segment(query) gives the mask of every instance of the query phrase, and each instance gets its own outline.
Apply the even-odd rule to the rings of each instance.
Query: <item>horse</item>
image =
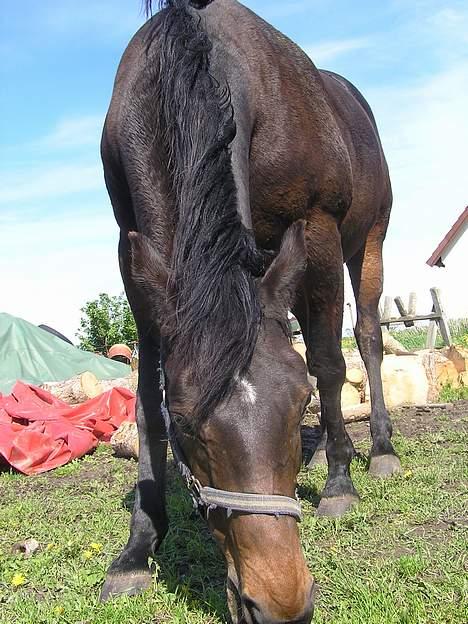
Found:
[[[299,538],[295,489],[301,462],[300,426],[311,392],[307,371],[319,381],[322,438],[313,460],[328,462],[328,476],[316,513],[338,518],[360,499],[349,474],[354,447],[345,429],[339,400],[346,369],[341,349],[345,262],[349,270],[357,306],[356,336],[369,378],[372,404],[370,474],[383,478],[401,470],[391,439],[392,425],[384,403],[381,378],[382,342],[377,310],[382,290],[382,249],[392,204],[391,182],[374,117],[364,98],[350,82],[335,73],[319,70],[299,47],[236,0],[167,0],[132,39],[121,60],[102,136],[101,150],[107,187],[120,233],[118,263],[138,329],[139,355],[137,415],[140,449],[137,487],[128,543],[109,568],[101,595],[104,600],[115,594],[143,592],[152,582],[147,558],[156,552],[169,528],[165,502],[165,474],[168,436],[194,496],[227,562],[227,604],[234,624],[310,623],[314,604],[314,582],[306,564]],[[307,366],[291,345],[287,316],[290,308],[299,321],[307,349]]]

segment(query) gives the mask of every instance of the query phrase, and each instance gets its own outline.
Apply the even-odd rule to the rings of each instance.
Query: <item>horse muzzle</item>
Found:
[[[244,617],[245,624],[309,624],[312,620],[314,608],[313,599],[313,588],[306,600],[306,604],[300,614],[295,614],[291,617],[283,616],[280,619],[270,614],[267,606],[264,606],[246,597],[242,600]]]
[[[272,615],[269,611],[268,605],[265,605],[246,596],[241,597],[236,584],[228,577],[227,590],[228,604],[232,622],[234,624],[309,624],[312,620],[314,609],[314,601],[315,589],[313,581],[310,590],[304,601],[303,609],[297,614],[284,615],[279,618]]]

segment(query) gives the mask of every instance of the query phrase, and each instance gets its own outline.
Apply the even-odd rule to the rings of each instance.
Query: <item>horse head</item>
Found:
[[[296,479],[301,463],[300,423],[311,392],[303,360],[292,348],[287,325],[287,315],[306,265],[306,255],[303,222],[295,222],[286,233],[279,252],[264,276],[255,283],[262,311],[256,342],[248,369],[231,380],[228,391],[222,400],[207,415],[196,415],[200,399],[196,373],[177,350],[171,348],[170,336],[166,339],[164,359],[167,404],[178,442],[191,471],[199,484],[225,492],[295,498]],[[207,515],[207,522],[226,559],[228,570],[227,592],[232,621],[249,623],[310,622],[313,606],[313,582],[302,553],[296,519],[291,515],[238,511],[216,506]],[[153,301],[170,307],[177,296],[167,291],[170,279],[149,240],[139,234],[131,234],[134,275],[158,294]],[[177,311],[166,307],[164,313],[177,325]]]

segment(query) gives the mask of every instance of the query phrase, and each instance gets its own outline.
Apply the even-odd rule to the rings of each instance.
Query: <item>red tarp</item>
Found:
[[[28,475],[44,472],[65,464],[85,454],[96,447],[99,440],[108,442],[112,434],[124,420],[135,421],[135,395],[125,388],[114,388],[77,406],[71,406],[38,387],[17,382],[10,395],[0,395],[0,464],[4,460],[17,470]]]

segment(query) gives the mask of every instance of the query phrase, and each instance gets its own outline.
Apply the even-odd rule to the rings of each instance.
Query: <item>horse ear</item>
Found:
[[[265,304],[269,307],[279,308],[282,315],[294,305],[297,290],[307,264],[307,252],[305,238],[305,220],[298,220],[291,225],[283,236],[280,250],[261,282],[261,293]]]
[[[134,281],[145,294],[150,302],[154,300],[158,308],[167,308],[159,311],[167,313],[171,298],[168,292],[169,272],[163,260],[155,248],[151,240],[145,235],[139,232],[129,231],[128,236],[130,245],[131,257],[131,274]]]

